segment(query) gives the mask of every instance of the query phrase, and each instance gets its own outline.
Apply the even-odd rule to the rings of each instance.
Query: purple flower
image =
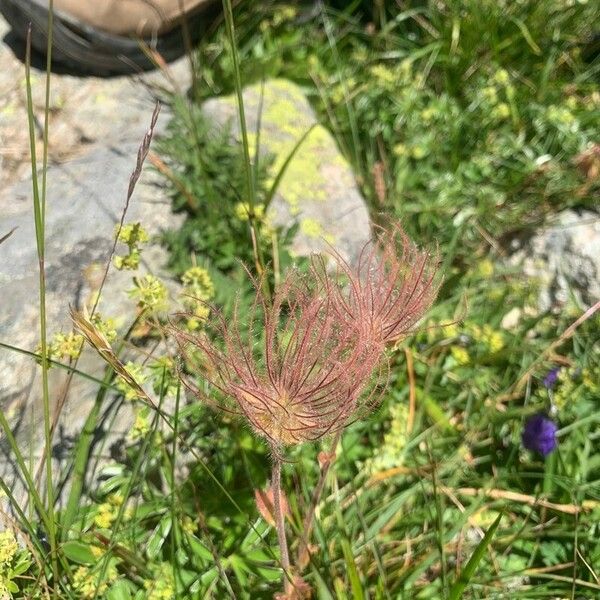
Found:
[[[522,436],[522,441],[525,448],[539,453],[544,457],[551,453],[557,446],[556,433],[559,427],[547,415],[540,413],[527,419]]]
[[[560,367],[553,367],[547,374],[544,378],[542,382],[545,387],[550,390],[554,388],[558,379],[558,375],[560,371]]]

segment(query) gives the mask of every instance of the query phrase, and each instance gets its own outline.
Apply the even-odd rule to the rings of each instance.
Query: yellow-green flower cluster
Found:
[[[136,412],[134,422],[128,434],[128,438],[132,441],[136,441],[145,438],[151,429],[150,418],[150,414],[148,409],[145,405]]]
[[[573,402],[574,398],[583,392],[596,397],[600,394],[600,367],[593,368],[587,367],[580,370],[576,365],[568,368],[562,368],[558,373],[558,381],[553,393],[553,402],[559,410],[564,408]]]
[[[17,554],[19,547],[14,534],[11,530],[7,530],[0,532],[0,572],[5,571]]]
[[[371,473],[376,473],[400,466],[403,462],[403,452],[408,440],[407,428],[409,409],[406,403],[402,402],[392,406],[390,410],[391,421],[389,430],[384,437],[383,443],[373,458],[369,460],[367,465],[368,469]]]
[[[550,105],[547,110],[546,115],[549,121],[558,127],[563,127],[576,129],[578,124],[575,115],[567,107],[562,106]]]
[[[57,360],[73,360],[77,359],[81,351],[83,343],[83,337],[73,332],[66,334],[62,332],[56,332],[53,336],[47,346],[47,355],[48,359]],[[36,353],[41,355],[42,349],[40,343],[36,348]]]
[[[489,325],[487,324],[482,327],[474,325],[470,328],[470,332],[475,340],[481,342],[491,354],[495,354],[504,348],[505,345],[504,336],[500,331],[494,329]]]
[[[78,594],[78,598],[85,600],[100,597],[108,588],[109,584],[116,580],[118,573],[114,564],[109,564],[100,583],[99,579],[101,574],[100,570],[85,566],[78,567],[73,573],[73,578],[72,582],[73,588]],[[98,592],[98,596],[95,593]]]
[[[399,78],[398,76],[398,72],[386,65],[380,63],[373,65],[370,69],[370,74],[375,80],[378,85],[385,88],[394,87],[397,83]]]
[[[167,562],[160,565],[159,571],[152,580],[145,580],[144,585],[146,592],[145,600],[175,600],[175,585],[173,571],[171,567]]]
[[[155,313],[165,311],[168,306],[168,291],[163,282],[153,275],[148,274],[140,278],[134,277],[134,283],[135,287],[128,291],[130,297],[137,300],[137,304],[140,310],[150,313]]]
[[[182,277],[182,282],[184,287],[182,293],[182,302],[186,310],[189,314],[186,324],[187,328],[192,331],[199,329],[208,317],[210,310],[207,303],[214,295],[214,285],[208,271],[204,268],[198,266],[194,266],[186,271]]]
[[[253,208],[251,207],[250,203],[246,202],[238,202],[235,206],[234,210],[237,219],[243,222],[249,221],[251,216],[258,221],[262,221],[265,215],[265,206],[261,203],[255,204]]]
[[[196,531],[198,527],[196,521],[188,515],[183,515],[181,522],[181,527],[184,532],[192,536]]]
[[[259,28],[262,33],[267,33],[272,28],[276,28],[291,21],[296,17],[298,9],[291,5],[282,5],[275,11],[270,19],[265,19],[260,22]]]
[[[141,386],[147,379],[147,375],[143,366],[128,360],[125,367],[130,376]],[[120,376],[116,379],[115,384],[116,388],[121,392],[125,400],[132,401],[139,397],[139,393],[133,388],[130,385],[123,377]]]
[[[103,318],[100,313],[96,312],[91,316],[91,321],[99,332],[104,335],[104,336],[109,343],[112,343],[117,337],[117,333],[115,320],[109,317]]]
[[[194,266],[187,270],[182,276],[182,283],[187,291],[195,293],[196,297],[206,300],[210,299],[214,294],[214,285],[207,269],[198,266]]]
[[[465,366],[469,364],[471,360],[471,358],[467,349],[461,346],[451,346],[451,355],[455,360],[457,364],[461,366]]]
[[[505,345],[505,334],[501,331],[495,329],[488,324],[481,326],[477,324],[468,322],[459,327],[456,323],[441,328],[441,333],[443,338],[454,342],[450,348],[450,354],[456,365],[465,366],[473,362],[475,356],[487,355],[486,356],[494,355],[504,349]],[[465,336],[466,340],[470,340],[470,344],[466,347],[458,341],[461,334]],[[430,343],[436,340],[430,339]],[[435,335],[434,331],[431,335]]]
[[[98,505],[96,514],[94,517],[94,524],[101,529],[108,529],[117,517],[120,507],[123,503],[123,497],[119,494],[113,494],[107,497],[107,501]]]
[[[7,529],[0,533],[0,600],[7,600],[13,598],[13,594],[18,594],[20,589],[14,579],[20,575],[24,574],[31,565],[31,556],[28,551],[20,548],[13,531]]]
[[[481,95],[483,100],[488,106],[490,110],[489,113],[493,119],[500,121],[508,119],[516,109],[514,102],[515,96],[515,89],[511,81],[511,77],[507,70],[503,69],[498,69],[492,76],[489,81],[487,86],[481,88]]]
[[[128,254],[123,256],[121,255],[115,256],[114,261],[115,267],[120,270],[134,270],[139,267],[140,257],[140,246],[148,242],[148,235],[139,222],[125,225],[119,230],[119,226],[116,227],[115,232],[118,241],[128,245]]]
[[[9,600],[13,597],[9,588],[14,585],[12,581],[8,579],[0,572],[0,600]]]
[[[83,347],[84,337],[73,332],[66,333],[60,332],[56,332],[52,337],[47,346],[47,358],[54,360],[76,360],[79,356]],[[117,336],[114,322],[111,318],[103,319],[99,313],[95,313],[90,319],[100,333],[104,335],[110,344]],[[41,355],[41,346],[39,343],[35,350],[36,353]]]

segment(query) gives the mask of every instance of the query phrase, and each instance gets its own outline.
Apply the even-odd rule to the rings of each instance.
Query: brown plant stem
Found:
[[[296,565],[303,565],[308,557],[308,548],[317,506],[323,492],[329,471],[335,459],[335,454],[343,432],[342,427],[336,431],[325,463],[322,465],[319,479],[313,493],[307,514],[306,514],[303,522],[302,533],[298,549]]]
[[[272,483],[274,514],[281,556],[281,564],[284,571],[284,589],[287,594],[291,592],[291,583],[289,554],[285,530],[284,514],[283,513],[281,499],[281,459],[276,452],[273,452]]]

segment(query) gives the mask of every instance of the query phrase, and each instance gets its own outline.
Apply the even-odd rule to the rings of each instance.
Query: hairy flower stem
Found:
[[[344,430],[340,428],[335,434],[328,455],[326,462],[322,465],[319,479],[313,493],[310,505],[303,522],[302,535],[298,549],[296,565],[300,565],[304,563],[308,556],[308,547],[315,516],[316,508],[323,492],[329,471],[334,461],[336,450]]]
[[[284,517],[281,500],[281,458],[273,452],[272,483],[274,514],[281,556],[281,564],[284,571],[284,589],[286,593],[291,592],[290,564],[288,547],[286,538]]]

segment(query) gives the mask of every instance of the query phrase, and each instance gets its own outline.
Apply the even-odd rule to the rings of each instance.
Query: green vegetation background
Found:
[[[397,218],[422,247],[439,246],[445,283],[423,329],[394,353],[390,384],[383,406],[367,420],[349,427],[318,514],[315,550],[303,576],[319,598],[455,598],[457,577],[498,515],[504,514],[462,598],[599,598],[600,530],[600,320],[592,316],[568,341],[548,349],[583,311],[574,298],[557,312],[538,311],[537,285],[504,260],[512,238],[525,235],[566,208],[598,208],[599,179],[582,169],[578,156],[599,140],[600,102],[597,33],[600,8],[595,2],[559,0],[442,0],[434,2],[241,3],[234,13],[243,84],[279,77],[298,83],[352,165],[375,222]],[[183,400],[173,361],[142,358],[134,352],[126,366],[139,382],[152,382],[160,403],[176,402],[170,429],[161,428],[159,415],[139,406],[133,434],[90,489],[67,511],[69,526],[62,536],[61,594],[74,598],[270,598],[280,585],[275,532],[257,512],[254,491],[265,487],[270,465],[266,447],[239,421]],[[158,147],[176,208],[188,216],[181,230],[166,235],[174,273],[184,277],[183,285],[230,310],[237,290],[242,311],[251,288],[238,260],[252,264],[252,248],[243,209],[246,187],[243,150],[209,127],[197,107],[206,98],[235,91],[235,71],[225,26],[217,23],[194,55],[195,81],[190,97],[173,99],[176,117]],[[289,525],[292,546],[318,473],[317,446],[292,451],[284,475],[291,513]],[[0,564],[7,587],[15,597],[35,597],[35,573],[47,568],[0,537]],[[520,438],[526,416],[549,409],[551,401],[557,408],[559,448],[545,460],[522,449]],[[152,309],[167,300],[159,281],[138,279],[132,297],[144,309],[149,325],[130,330],[129,347],[154,335]],[[258,204],[269,202],[269,159],[254,171]],[[110,388],[125,401],[137,402],[127,382],[107,372]],[[144,236],[132,227],[120,235],[134,261]],[[266,257],[278,254],[283,269],[288,262],[285,237],[276,248],[264,247]],[[557,386],[550,392],[541,383],[550,368],[561,366]],[[508,310],[517,308],[522,316],[509,330],[500,325]],[[181,453],[192,462],[183,477],[175,470]],[[68,357],[72,341],[64,337],[56,354]],[[109,323],[99,322],[104,334],[113,333]]]

